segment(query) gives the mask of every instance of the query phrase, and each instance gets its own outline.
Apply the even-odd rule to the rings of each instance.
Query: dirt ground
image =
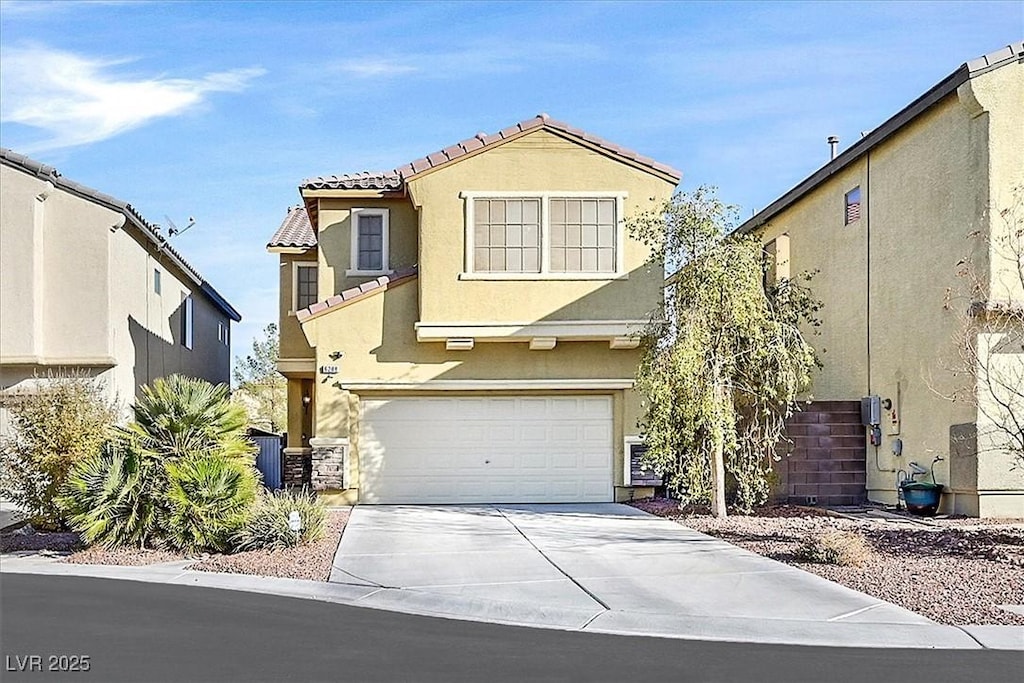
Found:
[[[941,623],[953,625],[985,624],[1024,625],[1024,615],[1001,609],[998,605],[1024,605],[1024,520],[930,519],[855,519],[833,516],[820,509],[791,506],[766,507],[749,516],[732,514],[722,521],[701,510],[681,509],[677,500],[649,499],[632,503],[636,507],[729,542],[911,610]],[[796,550],[806,538],[832,529],[849,530],[861,534],[872,548],[872,556],[860,567],[805,563],[796,558]]]

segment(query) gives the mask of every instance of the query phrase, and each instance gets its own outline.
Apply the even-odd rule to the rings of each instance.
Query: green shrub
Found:
[[[327,514],[325,505],[317,496],[304,489],[300,492],[280,491],[273,493],[263,493],[259,498],[252,517],[247,526],[233,539],[236,550],[249,550],[269,548],[281,549],[316,540],[322,537],[325,532]],[[298,534],[292,531],[289,525],[289,516],[292,511],[297,511],[302,521],[302,531]]]
[[[161,522],[164,542],[173,548],[191,553],[206,551],[224,551],[230,549],[230,540],[244,527],[250,518],[260,482],[258,471],[250,464],[215,450],[200,455],[185,457],[166,464],[168,483],[166,494],[167,514]]]
[[[80,534],[85,542],[110,548],[130,546],[144,547],[155,532],[159,498],[158,493],[160,463],[147,458],[127,440],[120,440],[104,447],[101,453],[90,456],[78,462],[68,477],[60,504],[67,513],[69,526]]]
[[[808,562],[846,566],[860,566],[870,559],[872,552],[870,545],[862,535],[853,531],[832,530],[806,537],[795,553],[797,558]]]
[[[253,457],[256,447],[246,438],[247,416],[245,408],[229,401],[229,387],[225,384],[212,385],[204,380],[178,375],[155,379],[151,385],[144,387],[134,407],[134,422],[127,428],[139,438],[143,447],[158,455],[172,459],[206,452],[214,449],[227,457]]]
[[[49,376],[33,390],[17,392],[8,399],[13,434],[0,442],[0,495],[14,502],[27,513],[33,526],[43,529],[65,528],[65,516],[57,502],[70,472],[76,463],[97,454],[111,435],[117,416],[116,404],[105,397],[105,391],[98,381],[82,374]]]
[[[101,454],[82,462],[65,488],[61,502],[69,512],[71,525],[89,543],[98,543],[107,547],[160,545],[190,552],[229,550],[230,539],[244,527],[251,513],[259,483],[259,474],[253,465],[256,447],[245,437],[246,417],[243,409],[229,402],[227,385],[213,385],[202,380],[173,375],[145,387],[134,409],[135,421],[117,432],[114,443]]]

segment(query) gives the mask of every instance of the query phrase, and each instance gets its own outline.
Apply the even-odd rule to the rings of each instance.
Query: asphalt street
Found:
[[[0,637],[3,659],[0,679],[7,681],[93,680],[98,681],[616,681],[639,679],[673,681],[852,681],[895,680],[901,683],[953,681],[1019,681],[1024,653],[1005,651],[878,650],[722,643],[580,633],[431,618],[306,600],[214,589],[76,577],[0,574]],[[51,669],[82,668],[82,657],[88,657],[88,671],[62,672]]]

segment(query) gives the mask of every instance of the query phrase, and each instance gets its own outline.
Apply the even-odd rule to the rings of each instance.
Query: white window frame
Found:
[[[345,273],[346,277],[377,276],[389,274],[393,272],[389,267],[389,208],[352,208],[350,218],[351,247],[350,254],[350,267]],[[358,268],[359,240],[358,220],[360,216],[382,216],[382,270],[363,270]]]
[[[464,200],[464,271],[458,275],[460,280],[606,280],[629,279],[624,264],[625,225],[624,218],[624,205],[629,193],[613,191],[474,191],[460,193],[459,197]],[[540,200],[540,239],[541,243],[540,272],[478,272],[474,270],[475,235],[474,226],[474,201],[478,199],[493,199],[521,198],[535,198]],[[550,267],[550,200],[558,198],[578,198],[601,199],[612,198],[616,200],[616,236],[615,240],[616,260],[614,272],[551,272]]]
[[[218,321],[218,340],[225,346],[230,346],[230,332],[229,323],[225,321]]]
[[[190,293],[184,295],[181,306],[182,314],[182,346],[190,351],[194,349],[194,330],[195,326],[194,307],[194,300]]]
[[[642,435],[634,434],[624,436],[623,469],[623,486],[629,487],[632,486],[632,477],[631,446],[636,445],[641,445],[645,443],[645,439]]]
[[[864,207],[863,202],[863,193],[859,184],[844,193],[844,227],[858,223],[862,216]],[[858,208],[857,217],[851,221],[849,216],[851,204],[850,197],[855,191],[857,194],[857,203]]]
[[[158,296],[162,296],[162,272],[158,267],[153,269],[153,288],[154,294]]]
[[[290,315],[294,315],[298,308],[298,283],[299,281],[298,274],[299,268],[308,267],[318,268],[318,261],[292,261],[292,295]],[[319,272],[317,269],[317,275],[318,289],[317,297],[319,300]]]

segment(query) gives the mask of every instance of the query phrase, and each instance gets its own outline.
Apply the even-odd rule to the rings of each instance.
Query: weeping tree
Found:
[[[717,199],[714,188],[702,187],[693,192],[677,194],[661,210],[638,217],[629,224],[632,234],[651,248],[650,265],[676,271],[666,282],[662,308],[645,333],[645,354],[638,371],[637,387],[646,400],[640,426],[648,446],[645,465],[663,473],[670,491],[685,500],[709,502],[716,517],[726,516],[726,478],[735,486],[734,505],[744,513],[768,500],[771,467],[784,434],[784,420],[799,409],[798,397],[810,387],[812,370],[819,364],[816,355],[801,330],[817,327],[816,313],[820,307],[807,286],[811,273],[766,284],[767,257],[758,236],[731,234],[737,211]]]

